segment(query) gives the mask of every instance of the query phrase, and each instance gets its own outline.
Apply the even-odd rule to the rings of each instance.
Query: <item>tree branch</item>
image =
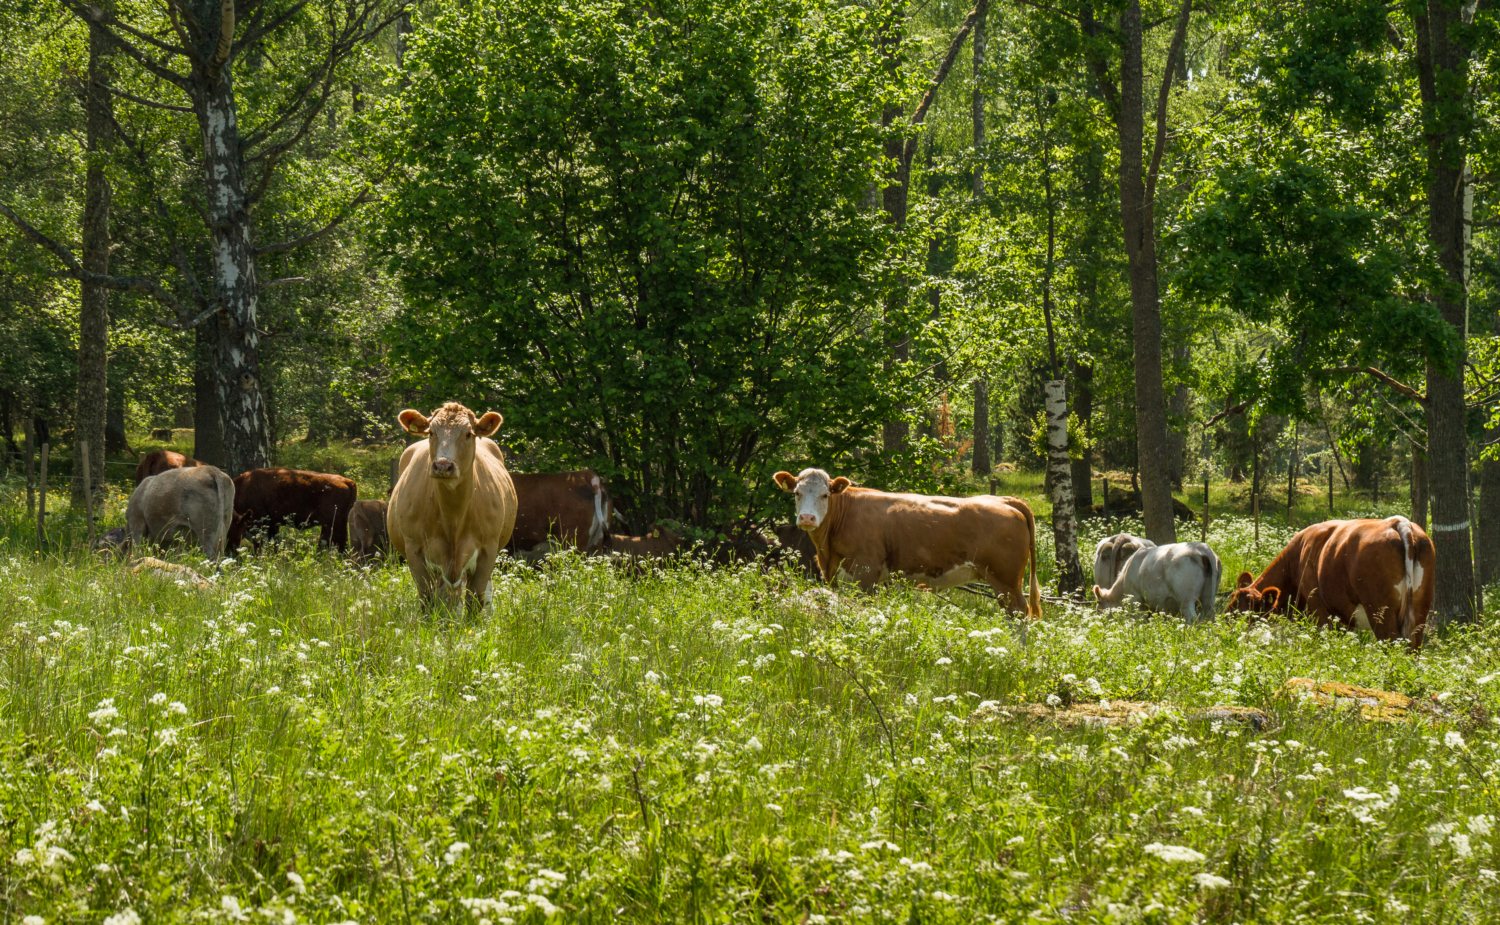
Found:
[[[0,201],[0,215],[4,215],[27,238],[55,255],[66,268],[65,275],[82,283],[98,286],[116,291],[134,291],[148,294],[178,315],[182,314],[180,304],[154,280],[143,277],[111,276],[94,273],[83,268],[70,249],[41,232],[23,219],[4,203]]]
[[[170,54],[187,56],[186,50],[163,42],[120,21],[117,17],[98,8],[87,6],[79,0],[60,0],[63,6],[83,22],[97,25],[113,45],[145,69],[186,92],[189,85],[188,77],[157,63],[111,28],[116,27]]]
[[[1165,66],[1156,109],[1156,135],[1150,165],[1147,173],[1145,198],[1148,210],[1152,209],[1160,165],[1165,147],[1167,130],[1167,109],[1177,61],[1183,50],[1193,0],[1184,0],[1178,18]]]
[[[1418,392],[1413,388],[1403,383],[1374,367],[1368,366],[1347,366],[1329,368],[1323,371],[1329,373],[1365,373],[1384,383],[1394,390],[1425,407],[1428,401],[1427,396]]]
[[[342,213],[322,228],[301,237],[278,243],[256,248],[257,257],[288,251],[307,244],[333,231],[350,217],[358,206],[375,201],[376,197],[371,195],[368,187],[345,208]]]
[[[211,77],[217,79],[224,64],[228,61],[233,43],[235,24],[235,13],[234,0],[220,0],[220,29],[214,55],[206,64],[206,69]]]
[[[1209,418],[1204,424],[1205,428],[1212,426],[1231,415],[1242,412],[1251,406],[1252,400],[1247,400],[1231,407],[1227,407],[1222,411]]]
[[[976,4],[966,18],[952,41],[946,54],[930,83],[916,110],[910,118],[910,124],[914,126],[922,124],[940,86],[944,82],[975,23],[985,11],[987,0],[977,0]],[[908,172],[916,151],[917,138],[907,138],[903,151],[903,176]]]
[[[165,110],[188,114],[194,113],[191,107],[180,106],[163,103],[138,96],[103,83],[94,82],[93,86],[103,89],[114,95],[145,106]]]
[[[260,290],[263,291],[276,287],[309,281],[310,278],[298,276],[274,279],[260,285]]]

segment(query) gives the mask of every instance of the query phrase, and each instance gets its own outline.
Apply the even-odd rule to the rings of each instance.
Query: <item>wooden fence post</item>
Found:
[[[43,442],[40,449],[40,470],[38,490],[37,542],[39,552],[44,549],[46,541],[45,523],[47,496],[48,464],[50,452],[50,443]]]
[[[75,445],[75,452],[82,455],[82,472],[88,542],[91,548],[95,538],[95,529],[93,511],[92,481],[90,467],[89,445],[87,439],[79,439]]]
[[[1256,549],[1258,549],[1260,538],[1260,501],[1259,494],[1257,493],[1252,496],[1254,524],[1254,544]]]

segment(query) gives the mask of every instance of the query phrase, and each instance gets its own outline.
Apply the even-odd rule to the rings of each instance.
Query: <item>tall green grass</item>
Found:
[[[404,568],[359,569],[314,550],[308,534],[270,554],[225,565],[202,593],[75,554],[38,558],[11,545],[0,561],[0,901],[7,922],[230,922],[886,922],[1489,922],[1500,920],[1496,712],[1499,702],[1494,628],[1448,630],[1416,657],[1399,647],[1301,623],[1185,625],[1134,613],[1051,606],[1021,641],[1010,619],[974,597],[945,598],[899,587],[827,602],[792,575],[678,565],[632,580],[601,560],[556,559],[543,570],[501,568],[493,606],[473,619],[420,611]],[[1275,695],[1290,676],[1336,679],[1438,698],[1448,719],[1377,727]],[[1050,697],[1166,700],[1183,709],[1125,729],[1070,729],[969,715]],[[1269,729],[1191,720],[1192,708],[1223,703],[1266,708]]]

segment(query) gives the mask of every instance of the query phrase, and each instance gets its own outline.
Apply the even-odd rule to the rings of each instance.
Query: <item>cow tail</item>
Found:
[[[1199,601],[1201,611],[1200,620],[1208,620],[1212,618],[1216,592],[1219,582],[1221,565],[1217,562],[1217,557],[1204,554],[1200,556],[1204,573],[1204,580],[1200,590]]]
[[[226,550],[227,538],[234,515],[234,504],[235,492],[233,482],[225,475],[213,479],[220,508],[221,514],[215,525],[216,536],[214,546],[216,556],[222,558]],[[228,512],[227,519],[223,514],[224,510]],[[228,490],[226,495],[225,485],[227,481]]]
[[[1036,546],[1036,533],[1034,516],[1030,507],[1023,502],[1020,506],[1025,515],[1029,536],[1029,560],[1031,573],[1028,606],[1028,617],[1042,617],[1040,589],[1038,575],[1038,564]]]
[[[1397,518],[1396,529],[1403,542],[1403,557],[1404,577],[1400,608],[1402,636],[1412,643],[1419,642],[1412,638],[1415,627],[1415,603],[1417,588],[1415,552],[1411,532],[1412,523],[1404,518]]]

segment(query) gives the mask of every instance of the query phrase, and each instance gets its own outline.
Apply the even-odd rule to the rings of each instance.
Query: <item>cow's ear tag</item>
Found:
[[[408,409],[401,412],[398,416],[398,420],[401,425],[408,433],[418,436],[425,436],[429,434],[429,419],[414,409]]]
[[[503,418],[499,413],[491,411],[481,416],[471,427],[472,434],[477,437],[488,437],[497,432],[503,422]]]
[[[789,492],[793,491],[795,487],[796,479],[791,473],[784,471],[779,471],[774,474],[773,479],[778,486],[783,490]]]
[[[846,478],[841,476],[834,479],[830,484],[830,493],[835,494],[840,493],[851,486],[852,483]]]

